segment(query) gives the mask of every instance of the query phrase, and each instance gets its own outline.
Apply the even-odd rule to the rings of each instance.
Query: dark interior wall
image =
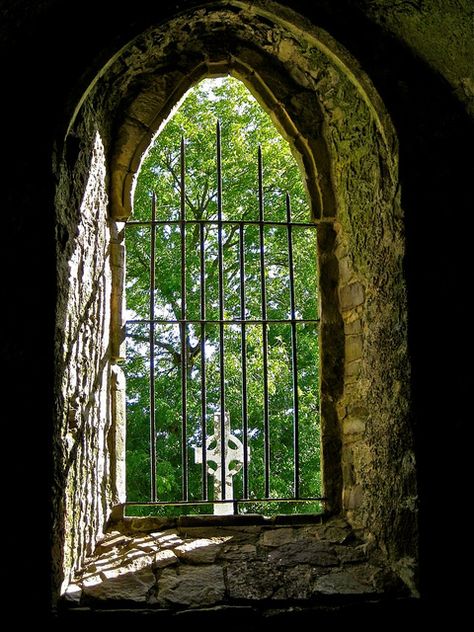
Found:
[[[422,592],[429,607],[443,603],[458,612],[462,609],[463,582],[459,578],[463,554],[456,552],[459,518],[469,501],[466,483],[469,457],[467,436],[469,418],[468,375],[465,365],[469,340],[467,298],[471,284],[467,223],[472,211],[472,166],[473,126],[464,97],[453,85],[456,75],[460,84],[464,69],[456,70],[456,48],[446,49],[445,68],[426,57],[430,46],[418,31],[411,45],[389,27],[403,18],[399,6],[406,5],[407,14],[431,3],[345,2],[315,2],[286,2],[345,45],[374,82],[394,122],[400,145],[401,199],[406,221],[408,308],[413,400],[412,417],[416,435],[420,506]],[[54,167],[56,146],[61,142],[76,102],[96,73],[127,40],[177,7],[177,3],[135,1],[126,12],[111,3],[12,0],[0,2],[0,44],[2,51],[2,141],[5,164],[2,179],[4,313],[9,321],[4,326],[4,365],[7,369],[9,415],[5,415],[3,445],[18,458],[6,466],[5,488],[9,511],[24,511],[29,519],[15,522],[15,535],[26,554],[20,564],[16,551],[11,560],[11,587],[20,601],[24,596],[19,584],[33,567],[37,588],[27,598],[41,610],[46,612],[48,596],[49,551],[47,543],[50,521],[50,495],[55,285]],[[441,12],[424,13],[436,26],[434,33],[442,33],[443,19],[450,29],[453,23]],[[461,41],[470,35],[466,30],[458,34]],[[470,3],[457,4],[460,14]],[[452,530],[448,527],[450,517],[456,521]],[[446,5],[453,12],[454,2]]]

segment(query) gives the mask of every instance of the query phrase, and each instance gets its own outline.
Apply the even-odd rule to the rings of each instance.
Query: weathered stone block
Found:
[[[365,299],[365,293],[364,288],[361,284],[356,282],[345,286],[340,289],[340,300],[342,309],[345,310],[351,309],[363,303]]]
[[[184,543],[174,549],[177,556],[186,562],[197,564],[204,564],[213,563],[223,548],[224,541],[222,539],[214,538],[207,539],[203,538]]]
[[[223,569],[217,566],[199,567],[183,566],[178,569],[165,569],[158,581],[157,601],[163,606],[178,605],[192,607],[202,607],[216,604],[224,598],[225,590]]]
[[[139,571],[131,572],[98,582],[93,585],[85,585],[83,591],[84,595],[90,599],[102,601],[108,600],[127,601],[131,601],[139,603],[143,603],[147,601],[147,596],[149,591],[155,583],[155,577],[153,573],[150,569],[146,568]]]
[[[98,542],[98,547],[100,551],[104,551],[120,545],[126,544],[130,542],[131,538],[117,531],[113,531],[105,535],[102,540]]]
[[[270,553],[268,557],[269,561],[277,566],[293,566],[301,564],[308,564],[314,566],[332,566],[338,564],[338,560],[334,550],[331,544],[327,542],[309,540],[289,543],[281,546]]]
[[[345,355],[346,363],[350,363],[354,361],[358,360],[362,357],[363,345],[363,340],[362,336],[358,335],[352,335],[350,336],[346,336],[345,341]]]
[[[253,544],[244,544],[240,545],[233,545],[226,547],[219,557],[225,560],[246,560],[255,559],[257,555],[257,547]]]
[[[343,426],[343,430],[344,434],[356,434],[363,433],[365,429],[365,423],[362,419],[353,417],[349,417],[344,420]]]
[[[67,602],[73,604],[79,604],[81,599],[82,591],[82,587],[77,584],[71,582],[67,588],[62,598]]]
[[[360,334],[362,331],[362,319],[358,318],[355,320],[350,321],[346,320],[344,326],[344,331],[346,335],[351,335]]]
[[[320,526],[309,527],[304,530],[310,535],[320,540],[325,540],[331,543],[343,543],[349,538],[352,532],[351,528],[347,522],[343,519],[334,519]]]
[[[277,547],[294,541],[296,537],[296,531],[292,528],[280,528],[276,529],[271,529],[264,531],[260,539],[261,544],[265,546],[273,547]]]
[[[337,545],[335,548],[336,553],[341,563],[346,564],[351,564],[365,561],[367,558],[367,545],[362,544],[357,546],[349,546]]]
[[[270,598],[274,592],[281,584],[281,574],[274,564],[262,561],[248,562],[230,564],[227,569],[227,591],[231,599],[261,600]]]
[[[349,282],[354,273],[353,270],[353,262],[347,255],[339,260],[339,273],[341,284],[345,284]]]
[[[306,565],[299,565],[294,567],[285,569],[282,576],[282,582],[280,587],[276,589],[272,596],[273,599],[286,599],[305,600],[311,598],[311,586],[314,573],[313,569]]]
[[[108,579],[116,577],[124,574],[137,572],[143,569],[151,568],[154,561],[154,557],[146,554],[139,550],[131,551],[125,556],[113,562],[108,568],[104,568],[101,570],[102,576]]]
[[[377,591],[369,581],[360,578],[348,571],[334,571],[317,579],[313,589],[313,593],[319,593],[329,595],[342,595],[347,594],[351,595],[376,593]]]
[[[363,490],[361,485],[356,485],[344,491],[344,505],[348,510],[352,510],[357,508],[361,505],[363,497]]]
[[[153,566],[155,568],[163,568],[175,564],[179,562],[178,558],[172,550],[167,549],[158,552],[155,557],[155,560]]]
[[[345,364],[345,371],[344,373],[346,384],[354,382],[360,376],[361,362],[360,360],[354,360],[356,361],[349,362]]]
[[[154,532],[150,534],[154,539],[159,549],[164,549],[173,548],[183,544],[183,539],[173,530],[168,530],[160,532]]]

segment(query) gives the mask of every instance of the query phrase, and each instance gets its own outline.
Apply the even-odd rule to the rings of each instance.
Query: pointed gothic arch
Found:
[[[328,34],[304,23],[300,17],[272,3],[258,4],[234,1],[178,14],[165,23],[154,26],[123,48],[101,73],[84,98],[69,129],[69,137],[79,132],[85,112],[99,112],[91,126],[83,126],[81,133],[90,134],[92,128],[106,139],[108,160],[106,170],[109,187],[110,238],[112,258],[112,306],[109,368],[120,384],[120,369],[115,365],[121,355],[122,317],[120,311],[123,294],[121,224],[130,214],[134,179],[144,152],[151,139],[188,88],[203,78],[229,73],[243,81],[266,110],[295,153],[305,177],[318,234],[321,287],[321,384],[324,486],[330,514],[343,515],[383,550],[408,583],[412,583],[416,521],[413,448],[408,412],[408,362],[406,344],[405,288],[403,278],[403,220],[399,203],[397,141],[388,115],[370,82],[352,58]],[[106,516],[121,497],[120,484],[117,492],[102,498]],[[66,541],[68,565],[78,565],[81,555]],[[120,411],[120,395],[115,395],[110,409]],[[74,521],[93,509],[92,504],[79,510]],[[114,432],[119,438],[121,431],[116,414]],[[117,472],[118,451],[111,471]]]

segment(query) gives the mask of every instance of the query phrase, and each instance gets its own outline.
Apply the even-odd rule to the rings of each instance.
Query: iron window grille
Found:
[[[150,234],[150,257],[149,318],[128,319],[126,323],[126,336],[130,335],[130,328],[136,325],[145,326],[148,330],[150,492],[148,501],[126,501],[125,506],[144,506],[231,505],[234,514],[242,503],[275,503],[324,501],[324,496],[301,496],[300,433],[298,379],[298,326],[306,324],[318,326],[319,318],[299,318],[296,310],[293,234],[295,228],[315,231],[316,225],[312,222],[292,221],[291,201],[288,192],[285,197],[286,218],[282,221],[265,220],[262,148],[258,146],[258,220],[223,218],[221,127],[217,121],[216,131],[217,215],[215,219],[188,219],[186,212],[186,143],[182,137],[180,151],[180,204],[179,219],[157,219],[157,201],[155,193],[151,193],[151,207],[150,220],[128,220],[126,230],[132,230],[136,227],[148,227]],[[180,354],[181,406],[181,498],[162,500],[157,491],[157,434],[161,430],[155,412],[155,392],[156,326],[171,325],[179,328],[181,344]],[[292,495],[283,497],[273,497],[271,489],[271,425],[269,404],[268,347],[268,327],[276,324],[284,324],[290,326],[291,336],[292,413],[293,456]],[[231,326],[238,327],[240,331],[241,391],[242,411],[242,488],[239,494],[228,492],[228,482],[226,412],[225,328]],[[263,366],[263,495],[257,498],[249,493],[249,461],[251,438],[249,433],[248,414],[247,332],[249,326],[261,326]],[[155,300],[156,270],[156,232],[159,227],[176,227],[180,234],[180,274],[181,294],[180,318],[163,318],[156,314]],[[199,330],[200,372],[200,426],[201,446],[193,446],[200,450],[201,478],[200,498],[189,494],[190,440],[188,429],[187,355],[186,340],[190,325]],[[289,318],[276,319],[268,317],[266,271],[265,230],[270,227],[286,230],[289,279]],[[215,469],[220,472],[218,486],[222,492],[210,494],[209,483],[209,412],[207,403],[206,346],[208,327],[218,327],[219,352],[219,383],[218,428],[214,435],[220,443],[220,462]],[[240,313],[238,317],[226,317],[224,297],[224,271],[223,232],[226,227],[232,227],[238,234],[239,293]],[[245,230],[252,225],[258,229],[261,318],[248,318],[246,306],[246,269]],[[186,268],[186,232],[193,229],[199,232],[200,299],[199,318],[190,318],[187,309]],[[206,230],[211,228],[217,231],[218,318],[208,319],[206,311]]]

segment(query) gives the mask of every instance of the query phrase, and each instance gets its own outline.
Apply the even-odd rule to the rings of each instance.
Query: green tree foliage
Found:
[[[156,192],[156,219],[171,221],[180,219],[180,143],[184,136],[186,149],[186,216],[188,220],[217,220],[217,190],[215,129],[217,119],[221,121],[223,220],[258,220],[257,150],[261,144],[264,169],[264,209],[266,221],[286,221],[285,193],[290,193],[293,221],[308,222],[309,211],[301,175],[287,145],[264,112],[241,82],[229,78],[203,81],[189,93],[148,150],[136,182],[133,220],[151,220],[151,192]],[[181,332],[178,324],[155,325],[155,408],[157,431],[157,491],[160,501],[181,499],[181,399]],[[268,325],[268,381],[271,455],[271,497],[291,497],[293,493],[293,413],[291,343],[291,325],[285,323]],[[127,500],[145,502],[150,500],[149,411],[149,325],[140,323],[127,326]],[[301,487],[301,496],[320,496],[319,379],[319,350],[316,324],[297,324]],[[250,498],[264,497],[263,364],[261,325],[248,325],[247,330],[248,418],[250,454],[249,475]],[[181,317],[181,240],[179,224],[157,225],[155,267],[155,318],[177,320]],[[186,333],[187,387],[187,455],[190,499],[201,499],[201,466],[195,464],[193,448],[202,445],[201,394],[201,325],[189,324]],[[126,235],[127,259],[127,308],[130,321],[150,319],[150,225],[128,225]],[[278,320],[291,318],[287,227],[266,225],[264,232],[268,318]],[[293,228],[296,318],[317,319],[318,309],[315,229]],[[226,409],[229,413],[233,433],[242,439],[242,373],[241,330],[239,325],[224,326]],[[224,292],[224,319],[240,318],[239,229],[237,223],[223,226]],[[259,227],[247,224],[244,231],[245,253],[246,319],[262,318]],[[200,226],[190,224],[186,230],[186,312],[189,320],[200,319]],[[213,432],[213,415],[220,410],[219,325],[207,324],[205,332],[208,436]],[[205,224],[206,319],[219,319],[218,284],[218,233],[216,225]],[[242,472],[234,478],[234,496],[242,496]],[[256,504],[251,510],[268,510],[265,504]],[[278,506],[278,511],[294,511],[288,506]],[[209,476],[209,488],[212,498],[213,482]]]

